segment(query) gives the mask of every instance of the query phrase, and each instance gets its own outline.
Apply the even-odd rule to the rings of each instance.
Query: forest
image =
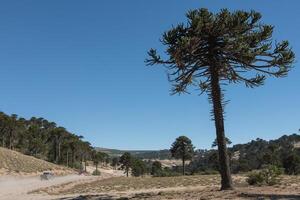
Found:
[[[22,118],[15,114],[10,115],[0,112],[0,143],[2,147],[18,151],[24,154],[32,156],[55,163],[75,168],[80,168],[81,162],[91,157],[93,148],[89,142],[83,140],[83,137],[70,132],[66,128],[58,126],[58,125],[43,118],[39,118],[33,117],[29,119]]]
[[[121,168],[131,169],[132,175],[139,176],[146,174],[151,174],[157,176],[176,176],[181,174],[182,166],[163,167],[159,160],[169,159],[173,159],[171,151],[167,149],[156,151],[127,151],[113,150],[113,152],[121,153],[124,155],[110,154],[108,149],[95,148],[88,142],[83,140],[84,138],[68,131],[67,129],[45,119],[33,117],[27,120],[14,114],[10,115],[0,112],[0,143],[2,147],[18,151],[24,154],[29,155],[54,163],[63,165],[74,168],[81,169],[83,168],[82,164],[91,159],[96,164],[109,163],[114,167],[121,166]],[[258,138],[245,144],[237,144],[228,148],[230,160],[230,166],[232,173],[240,173],[263,168],[269,165],[276,166],[283,169],[287,175],[300,174],[300,135],[295,133],[291,135],[285,135],[277,139],[268,141]],[[214,141],[212,145],[212,149],[198,149],[193,152],[186,167],[185,175],[202,174],[216,174],[219,170],[218,154]],[[122,163],[122,156],[130,157]],[[231,143],[229,138],[227,142]]]

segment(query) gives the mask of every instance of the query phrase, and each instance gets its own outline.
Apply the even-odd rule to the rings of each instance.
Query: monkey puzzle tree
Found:
[[[212,105],[212,114],[216,129],[219,157],[222,189],[232,189],[232,182],[226,145],[226,140],[224,130],[224,107],[226,102],[224,99],[224,92],[220,86],[230,83],[244,83],[248,87],[254,87],[262,85],[267,75],[278,77],[282,77],[286,76],[294,60],[294,55],[287,41],[273,44],[272,39],[273,26],[264,24],[260,22],[261,14],[254,11],[249,12],[241,11],[230,12],[226,8],[215,14],[203,8],[202,9],[192,10],[185,14],[188,20],[186,24],[181,23],[163,34],[162,40],[162,44],[166,46],[166,56],[161,57],[154,48],[148,51],[149,57],[146,61],[147,65],[163,64],[168,70],[168,76],[173,85],[172,94],[187,92],[188,86],[195,86],[200,89],[201,93],[206,92]]]
[[[119,157],[113,157],[112,160],[111,165],[116,171],[118,164],[119,166]]]
[[[186,160],[190,160],[193,156],[194,152],[194,146],[193,146],[191,141],[188,137],[184,136],[179,136],[181,137],[176,138],[175,142],[172,145],[170,149],[173,158],[174,157],[182,160],[182,174],[185,175],[185,162]]]
[[[160,175],[162,171],[162,166],[161,162],[157,161],[154,161],[152,164],[151,171],[151,175],[156,176]]]
[[[103,161],[103,156],[105,155],[101,152],[97,152],[96,151],[92,152],[93,155],[92,156],[93,162],[96,168],[95,171],[95,173],[98,173],[98,167],[99,163]]]
[[[129,152],[125,152],[120,158],[119,161],[121,164],[121,168],[125,170],[125,171],[127,178],[129,174],[129,170],[132,164],[132,161],[133,159],[130,153]]]

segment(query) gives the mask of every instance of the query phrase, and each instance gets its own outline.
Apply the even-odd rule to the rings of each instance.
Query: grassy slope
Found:
[[[0,147],[0,174],[6,173],[9,172],[33,173],[42,172],[42,171],[51,170],[55,171],[60,174],[70,173],[72,171],[71,170],[67,168],[62,166],[56,165],[52,163],[29,156],[22,154],[18,152],[3,148]]]

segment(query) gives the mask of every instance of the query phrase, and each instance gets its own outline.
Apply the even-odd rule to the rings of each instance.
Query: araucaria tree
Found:
[[[125,171],[126,176],[128,177],[130,168],[132,164],[132,159],[133,161],[131,154],[127,152],[125,152],[120,158],[119,162],[121,163],[121,169],[124,169]]]
[[[188,137],[184,136],[179,136],[181,137],[176,138],[175,142],[172,145],[170,149],[172,156],[172,157],[183,160],[182,161],[182,174],[185,175],[185,161],[189,160],[193,157],[194,151],[194,146],[193,146],[191,141]]]
[[[93,157],[92,155],[93,162],[96,168],[95,170],[96,174],[98,171],[98,167],[99,163],[103,161],[103,156],[102,152],[95,152],[97,151],[93,152]]]
[[[166,48],[166,55],[161,57],[154,48],[148,52],[149,57],[146,61],[148,65],[163,64],[168,70],[169,79],[173,84],[172,94],[188,92],[188,86],[194,86],[199,89],[202,93],[206,92],[212,105],[212,116],[215,123],[218,147],[222,189],[232,189],[232,182],[226,145],[226,140],[224,130],[224,107],[225,103],[223,85],[230,83],[243,83],[248,87],[255,87],[263,84],[266,76],[282,77],[286,76],[291,67],[295,57],[287,41],[276,43],[272,42],[272,38],[273,26],[264,24],[260,22],[261,14],[254,11],[249,12],[241,11],[230,12],[226,8],[215,14],[203,8],[202,9],[192,10],[186,14],[187,19],[187,23],[179,24],[163,34],[162,43]]]

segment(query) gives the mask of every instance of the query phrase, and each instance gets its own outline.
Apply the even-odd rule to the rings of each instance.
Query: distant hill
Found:
[[[32,156],[28,156],[21,153],[4,148],[0,147],[0,175],[3,174],[19,173],[26,174],[36,173],[49,170],[54,171],[55,174],[66,174],[74,172],[71,169],[51,163],[40,159],[38,159]]]
[[[280,138],[268,141],[258,138],[247,143],[243,144],[236,144],[229,148],[229,151],[233,153],[233,158],[239,159],[240,155],[248,155],[252,158],[255,153],[261,152],[265,152],[270,145],[277,146],[282,149],[286,149],[287,147],[300,148],[300,135],[296,134],[290,135],[284,135]],[[138,158],[145,159],[157,159],[161,160],[172,159],[169,149],[161,150],[123,150],[104,148],[100,147],[96,147],[95,149],[102,152],[106,153],[112,157],[117,157],[121,156],[125,152],[129,152],[134,156]],[[198,149],[195,153],[195,157],[205,157],[212,152],[215,152],[215,149],[207,149],[209,150]]]
[[[159,160],[167,159],[171,159],[171,155],[169,151],[170,150],[123,150],[113,149],[97,147],[95,149],[98,151],[100,151],[108,154],[109,156],[114,157],[118,157],[122,155],[123,153],[128,152],[132,154],[134,156],[138,158],[145,159],[161,159]]]
[[[288,168],[293,165],[298,166],[294,169],[293,173],[298,173],[294,170],[299,167],[299,173],[300,175],[300,163],[296,163],[300,160],[300,135],[296,134],[290,135],[284,135],[278,139],[270,140],[269,141],[258,138],[247,143],[243,144],[238,144],[234,145],[228,149],[231,161],[231,168],[234,173],[247,171],[255,169],[259,169],[267,165],[276,165],[285,168],[287,172],[291,169]],[[198,150],[194,158],[189,167],[190,167],[191,171],[195,171],[218,170],[218,154],[216,149],[212,149],[208,150]],[[292,164],[289,162],[295,162]]]

